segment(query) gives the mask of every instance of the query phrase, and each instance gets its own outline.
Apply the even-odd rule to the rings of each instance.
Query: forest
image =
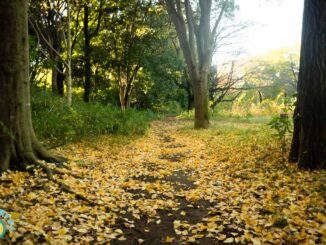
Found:
[[[326,0],[302,0],[301,42],[248,56],[239,45],[256,23],[239,18],[243,4],[236,0],[0,0],[0,244],[120,244],[124,245],[195,244],[207,245],[220,244],[326,244]],[[283,0],[273,1],[260,1],[263,7],[282,4]]]

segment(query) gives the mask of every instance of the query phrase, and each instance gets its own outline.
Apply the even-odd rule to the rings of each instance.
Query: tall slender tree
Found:
[[[218,28],[229,2],[229,0],[221,1],[221,7],[213,28],[211,28],[212,0],[199,0],[199,11],[195,13],[200,17],[195,16],[190,0],[185,0],[184,3],[180,0],[165,0],[167,10],[176,29],[180,45],[188,68],[189,78],[193,88],[195,107],[195,121],[194,126],[196,129],[209,128],[209,104],[207,82],[209,70],[211,66],[212,58],[216,42],[216,37],[218,33]]]
[[[28,0],[13,0],[9,1],[0,1],[0,26],[1,30],[0,45],[0,95],[1,93],[0,107],[0,172],[4,171],[10,168],[24,168],[29,164],[33,164],[38,163],[38,159],[43,159],[49,161],[56,161],[58,160],[46,151],[39,142],[36,137],[32,126],[31,113],[30,93],[29,72],[28,18],[27,20]]]
[[[91,80],[92,76],[92,72],[91,59],[92,53],[91,42],[94,37],[99,34],[100,30],[102,17],[104,12],[104,1],[100,0],[96,5],[98,5],[97,10],[97,15],[91,14],[92,10],[96,6],[92,6],[92,1],[86,1],[83,6],[84,12],[83,24],[84,40],[84,74],[85,78],[84,85],[84,101],[89,103],[91,93],[92,85]],[[93,31],[90,24],[91,20],[91,17],[96,18],[96,27]]]
[[[304,7],[301,52],[300,65],[298,81],[298,95],[294,118],[294,129],[292,145],[290,156],[290,160],[298,162],[299,167],[310,169],[326,168],[326,0],[305,0]]]

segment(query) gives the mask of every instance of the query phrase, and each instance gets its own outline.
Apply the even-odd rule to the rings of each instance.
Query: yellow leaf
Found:
[[[20,215],[21,214],[14,212],[9,213],[11,214],[11,219],[14,220],[19,219]]]
[[[257,227],[254,227],[255,232],[257,233],[261,233],[262,232],[262,228],[259,226],[255,226]]]
[[[230,243],[234,242],[234,238],[232,237],[228,238],[222,242],[226,243]]]
[[[191,237],[189,237],[187,241],[191,243],[195,243],[196,242],[196,238],[193,236]]]
[[[269,231],[265,238],[269,241],[272,241],[273,240],[273,236]]]
[[[145,240],[141,239],[139,239],[137,240],[139,244],[141,244],[145,242]]]
[[[324,223],[326,223],[326,216],[325,215],[321,213],[317,213],[316,217],[317,219],[317,221]]]
[[[125,241],[127,239],[123,236],[122,236],[117,239],[120,241]]]
[[[61,236],[65,235],[67,232],[66,228],[60,228],[62,229],[58,230],[57,234]]]
[[[245,231],[244,234],[245,240],[247,241],[251,241],[252,240],[252,236],[250,232],[249,231]]]
[[[26,197],[28,201],[30,201],[36,198],[38,196],[32,192],[30,192]]]
[[[169,237],[168,235],[165,239],[165,243],[172,243],[173,242],[175,238],[173,237]]]
[[[217,238],[218,240],[223,241],[225,240],[227,236],[223,234],[220,234]]]
[[[262,244],[260,239],[258,238],[253,238],[252,241],[254,245],[261,245]]]

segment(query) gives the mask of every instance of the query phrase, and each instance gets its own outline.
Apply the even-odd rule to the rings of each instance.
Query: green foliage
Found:
[[[293,104],[294,97],[286,97],[285,96],[284,101],[283,113],[278,116],[273,117],[271,120],[268,124],[270,128],[276,130],[277,133],[273,135],[276,136],[280,142],[282,152],[284,153],[286,149],[286,137],[288,133],[292,133],[292,122],[289,118],[288,113],[292,112],[293,110],[294,102]]]
[[[140,135],[144,134],[149,126],[150,120],[154,119],[155,115],[149,111],[138,111],[134,109],[127,109],[126,111],[122,111],[118,108],[111,106],[107,106],[96,103],[90,103],[88,104],[81,101],[74,101],[72,108],[66,106],[66,101],[62,98],[56,97],[52,97],[50,93],[46,92],[34,92],[32,101],[33,117],[33,122],[37,135],[42,138],[49,139],[55,142],[63,142],[76,141],[86,137],[92,137],[104,134],[115,134],[132,136],[133,135]]]
[[[271,52],[259,57],[255,60],[250,61],[248,64],[248,68],[251,74],[249,81],[257,86],[261,86],[260,91],[263,99],[276,99],[278,95],[282,92],[288,94],[286,95],[292,96],[296,92],[297,88],[297,78],[299,66],[299,57],[300,51],[299,46],[295,46],[297,47],[277,50]]]
[[[274,117],[272,119],[268,124],[272,130],[273,129],[277,131],[276,135],[275,133],[274,135],[277,137],[281,144],[281,148],[282,152],[285,152],[286,144],[286,137],[287,133],[291,132],[292,125],[287,114],[281,114],[280,116]]]

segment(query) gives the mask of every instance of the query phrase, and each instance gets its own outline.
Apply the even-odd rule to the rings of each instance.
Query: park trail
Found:
[[[146,168],[146,171],[141,171],[131,177],[134,180],[142,182],[150,189],[142,188],[138,188],[132,185],[128,186],[127,191],[133,194],[134,200],[140,200],[144,199],[151,200],[159,199],[164,203],[171,203],[171,207],[156,210],[156,215],[152,217],[147,215],[135,220],[134,229],[126,229],[123,219],[132,220],[132,215],[128,212],[119,219],[121,223],[120,227],[126,236],[126,240],[112,242],[112,244],[138,244],[143,241],[147,244],[172,244],[191,243],[212,245],[215,244],[222,244],[229,237],[228,244],[236,244],[236,239],[240,243],[240,235],[243,234],[242,230],[228,222],[224,228],[221,216],[222,212],[213,212],[214,207],[217,203],[216,200],[212,200],[206,199],[199,187],[201,178],[200,171],[205,171],[204,164],[198,168],[196,167],[205,161],[205,144],[201,141],[197,139],[191,138],[178,134],[177,131],[183,124],[178,123],[175,117],[167,117],[162,121],[156,121],[152,125],[150,136],[144,143],[147,147],[136,150],[132,159],[143,159],[142,165]],[[218,220],[222,221],[219,224],[214,222]],[[163,188],[155,189],[156,185]]]
[[[325,189],[325,172],[310,172],[298,170],[295,165],[286,163],[277,143],[268,132],[265,124],[236,121],[215,121],[210,130],[193,130],[192,121],[168,117],[161,120],[154,121],[145,136],[133,138],[117,136],[103,136],[97,139],[68,144],[54,150],[58,154],[68,157],[70,170],[60,170],[68,173],[57,177],[57,182],[61,181],[70,186],[78,195],[64,192],[54,183],[48,180],[42,169],[36,169],[33,174],[24,172],[9,172],[1,175],[0,207],[10,213],[15,222],[15,231],[1,240],[5,244],[99,244],[124,245],[141,244],[148,245],[171,244],[200,244],[205,245],[224,244],[322,244],[326,240]],[[78,200],[78,196],[83,196],[91,201],[92,205],[82,200]]]

